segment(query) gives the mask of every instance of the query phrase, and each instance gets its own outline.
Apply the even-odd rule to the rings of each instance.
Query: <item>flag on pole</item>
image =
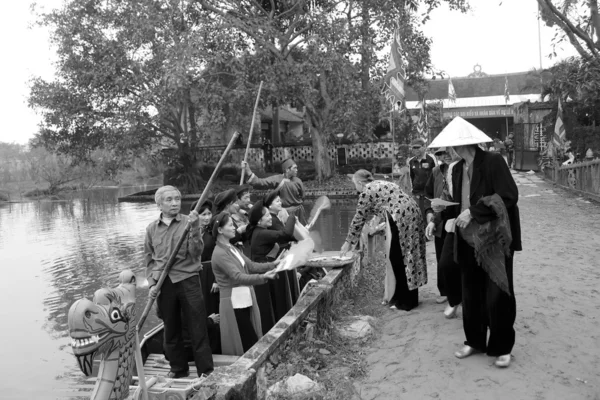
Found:
[[[384,78],[382,92],[386,98],[391,104],[393,107],[398,102],[402,103],[405,96],[405,90],[404,86],[406,75],[404,65],[402,58],[402,48],[400,40],[399,32],[397,29],[393,36],[391,47],[388,70]]]
[[[563,123],[563,112],[562,103],[559,97],[558,104],[558,108],[556,121],[553,136],[552,142],[557,148],[563,146],[566,139],[566,131],[565,127]]]
[[[425,99],[423,98],[420,109],[419,119],[417,123],[417,130],[419,138],[420,138],[424,139],[427,144],[428,142],[428,128],[426,108]]]
[[[452,82],[451,78],[449,78],[448,87],[448,99],[452,102],[456,102],[457,96],[456,97],[456,92]]]
[[[505,77],[505,87],[504,92],[505,102],[507,103],[510,99],[509,91],[508,86],[508,79],[506,75]]]

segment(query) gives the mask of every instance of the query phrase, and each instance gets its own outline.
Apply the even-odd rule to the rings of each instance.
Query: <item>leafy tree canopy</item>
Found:
[[[304,106],[316,153],[315,161],[320,178],[330,175],[325,145],[335,133],[371,132],[382,107],[378,84],[387,64],[387,55],[382,51],[389,42],[395,27],[399,28],[408,64],[408,83],[417,83],[431,68],[429,53],[430,41],[419,29],[429,13],[443,2],[453,9],[464,11],[468,8],[466,0],[365,0],[361,1],[315,0],[129,0],[70,0],[59,10],[39,15],[39,23],[49,27],[58,52],[57,78],[52,81],[33,79],[29,103],[42,113],[42,123],[35,143],[84,161],[96,149],[112,149],[117,154],[132,155],[161,145],[179,148],[179,163],[185,167],[194,164],[194,147],[212,136],[230,133],[238,126],[248,126],[258,81],[266,82],[262,106],[292,102]]]

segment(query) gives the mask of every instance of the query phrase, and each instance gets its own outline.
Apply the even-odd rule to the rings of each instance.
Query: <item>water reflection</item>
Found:
[[[67,326],[67,313],[71,304],[82,297],[90,298],[99,287],[116,286],[119,271],[130,267],[140,279],[144,277],[143,246],[145,227],[159,215],[156,206],[151,203],[119,203],[116,197],[151,188],[145,187],[132,187],[74,193],[68,201],[47,201],[0,205],[0,258],[4,273],[0,283],[0,315],[4,329],[0,330],[1,372],[0,391],[3,399],[37,399],[76,398],[78,389],[85,380],[70,350]],[[325,250],[339,249],[343,243],[355,206],[353,201],[334,203],[332,210],[324,211],[314,228],[321,233]],[[139,289],[137,293],[138,316],[147,302],[147,289]],[[156,317],[151,314],[145,326],[149,330],[156,322]],[[189,212],[190,202],[183,206],[185,212]]]

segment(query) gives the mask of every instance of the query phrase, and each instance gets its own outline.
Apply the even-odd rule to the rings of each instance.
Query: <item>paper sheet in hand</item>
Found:
[[[298,267],[304,265],[309,258],[313,251],[314,247],[314,243],[311,238],[307,238],[307,239],[299,241],[298,243],[294,243],[278,265],[277,264],[276,270],[277,272],[286,270],[290,270]]]
[[[460,204],[455,202],[451,202],[438,198],[433,198],[435,199],[431,199],[431,205],[434,206],[450,206],[456,205]]]

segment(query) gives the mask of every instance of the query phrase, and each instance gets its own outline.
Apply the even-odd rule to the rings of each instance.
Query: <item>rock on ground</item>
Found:
[[[278,382],[267,389],[266,400],[288,399],[293,400],[311,399],[318,400],[323,399],[323,390],[322,386],[304,375],[298,373],[293,376]]]
[[[347,339],[361,339],[369,337],[373,332],[373,328],[371,324],[376,320],[370,316],[356,316],[354,317],[350,317],[343,320],[335,328],[336,333],[341,337]]]

